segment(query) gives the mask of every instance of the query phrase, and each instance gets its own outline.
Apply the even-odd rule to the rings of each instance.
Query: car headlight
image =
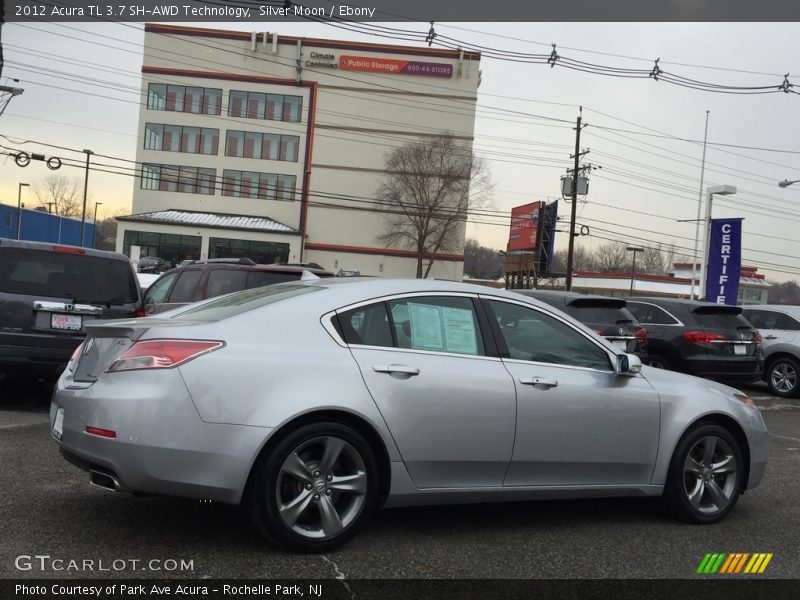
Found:
[[[735,394],[734,393],[734,397],[742,403],[751,407],[755,407],[755,404],[752,398],[747,395],[740,392]]]

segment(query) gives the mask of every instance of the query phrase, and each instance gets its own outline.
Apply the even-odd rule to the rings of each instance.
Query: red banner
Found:
[[[507,251],[535,250],[538,242],[539,213],[543,203],[540,201],[512,208],[511,215],[510,235],[507,247]]]

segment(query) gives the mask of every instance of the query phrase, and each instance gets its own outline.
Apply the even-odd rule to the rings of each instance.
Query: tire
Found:
[[[667,370],[672,369],[669,363],[663,356],[657,355],[648,355],[646,364],[652,367]]]
[[[376,507],[379,484],[379,475],[375,453],[364,437],[347,425],[334,422],[304,424],[282,438],[269,453],[263,454],[254,466],[254,477],[246,501],[251,520],[264,537],[277,548],[295,552],[316,553],[329,551],[342,545],[355,536]]]
[[[671,461],[664,493],[664,498],[670,511],[676,518],[691,523],[708,524],[717,522],[726,516],[735,506],[743,486],[744,465],[741,450],[737,441],[725,427],[706,422],[692,428],[679,441]]]
[[[765,378],[771,393],[783,398],[797,398],[800,394],[800,365],[797,360],[791,357],[785,356],[777,359],[769,363],[765,373]]]

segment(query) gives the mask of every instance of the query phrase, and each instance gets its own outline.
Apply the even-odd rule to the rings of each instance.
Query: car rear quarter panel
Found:
[[[358,366],[348,348],[339,346],[323,328],[318,318],[309,318],[307,312],[316,310],[312,302],[307,301],[313,294],[308,298],[273,305],[213,324],[198,327],[192,334],[208,339],[221,339],[227,343],[224,348],[196,359],[179,368],[200,415],[204,422],[247,425],[260,427],[277,428],[298,417],[315,411],[338,410],[361,417],[377,432],[384,441],[390,460],[401,460],[384,421],[361,376]]]
[[[760,479],[766,460],[767,434],[762,417],[758,411],[732,398],[734,389],[711,381],[683,374],[643,366],[642,373],[659,392],[661,404],[661,437],[658,455],[652,479],[652,484],[661,485],[665,483],[670,462],[678,442],[693,425],[704,418],[711,419],[719,415],[733,419],[741,428],[747,438],[750,461],[750,478],[749,487],[754,487]]]

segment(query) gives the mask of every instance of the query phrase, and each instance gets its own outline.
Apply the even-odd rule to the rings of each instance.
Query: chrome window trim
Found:
[[[528,361],[517,359],[501,359],[504,361],[511,361],[523,364],[533,364],[545,366],[556,366],[564,368],[571,368],[606,373],[616,373],[614,366],[619,355],[612,352],[597,340],[592,338],[588,333],[576,328],[570,323],[566,321],[561,317],[551,312],[547,308],[509,298],[480,294],[482,299],[499,301],[517,305],[537,311],[541,312],[563,324],[573,331],[581,335],[587,340],[605,352],[609,360],[610,370],[604,370],[587,367],[581,367],[559,363],[545,363],[534,361]]]

